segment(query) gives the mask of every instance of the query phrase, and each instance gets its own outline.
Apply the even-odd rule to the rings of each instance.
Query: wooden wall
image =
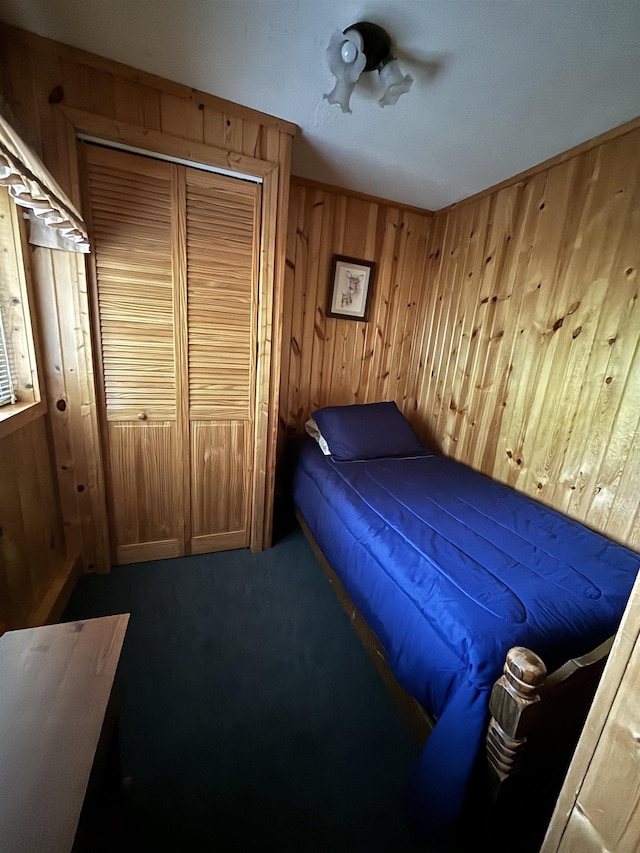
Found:
[[[68,575],[72,567],[66,563],[63,529],[49,449],[46,418],[46,403],[41,400],[38,372],[38,329],[37,306],[30,272],[32,251],[28,245],[21,215],[5,189],[0,188],[0,279],[2,287],[0,302],[8,348],[12,356],[17,404],[0,408],[0,624],[12,628],[38,622],[47,600],[47,593],[58,577]]]
[[[41,606],[51,589],[65,573],[65,548],[59,506],[48,447],[45,418],[39,418],[0,440],[0,622],[11,628],[38,623],[40,616]]]
[[[392,399],[412,418],[414,409],[413,384],[418,356],[418,304],[424,284],[427,242],[432,215],[293,178],[291,189],[287,244],[280,409],[280,422],[284,434],[300,432],[313,409],[329,404],[350,404]],[[333,253],[377,262],[369,323],[326,317],[330,269]]]
[[[274,277],[277,282],[283,277],[291,142],[295,125],[70,47],[0,24],[0,91],[13,110],[20,132],[42,157],[56,179],[74,200],[78,198],[76,151],[70,150],[68,137],[61,129],[60,111],[71,109],[108,122],[115,135],[129,128],[138,133],[158,134],[180,144],[188,157],[189,145],[204,146],[220,151],[229,164],[242,163],[243,156],[279,165],[276,195],[278,221],[286,223],[275,232],[275,251],[264,261],[275,269]],[[79,553],[85,570],[108,570],[110,563],[102,459],[96,407],[96,395],[84,258],[66,253],[40,249],[33,252],[33,270],[40,311],[44,382],[48,407],[46,430],[41,424],[40,437],[50,434],[51,443],[37,448],[42,459],[49,459],[55,473],[55,499],[51,506],[51,518],[60,513],[63,519],[65,566]],[[280,331],[277,325],[265,330],[264,340],[275,345],[271,376],[265,378],[277,392],[279,371]],[[268,431],[275,448],[276,410],[266,408],[258,416],[268,419]],[[16,545],[26,566],[30,562],[27,541]],[[275,288],[274,316],[281,316],[280,289]],[[273,465],[268,462],[262,477],[273,480]]]
[[[640,255],[640,128],[637,121],[629,131],[567,157],[561,162],[435,215],[415,334],[422,342],[416,372],[408,382],[416,388],[417,421],[426,439],[451,456],[550,505],[621,542],[640,549],[640,307],[638,303]]]
[[[640,575],[630,598],[605,669],[559,797],[540,853],[636,853],[640,848],[640,777],[638,773],[638,685],[640,681]]]

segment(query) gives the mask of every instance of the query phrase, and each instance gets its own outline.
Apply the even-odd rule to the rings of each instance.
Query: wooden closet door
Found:
[[[179,242],[181,207],[176,178],[180,167],[161,161],[84,144],[90,201],[97,284],[97,308],[102,366],[102,383],[111,528],[115,562],[120,563],[177,556],[185,552],[184,430],[178,402],[185,393],[182,384],[179,311],[181,268],[175,246]]]
[[[260,185],[193,169],[186,169],[186,205],[189,415],[191,468],[191,553],[248,546],[250,539],[250,502],[253,474],[255,366],[256,356],[258,237],[259,233]]]

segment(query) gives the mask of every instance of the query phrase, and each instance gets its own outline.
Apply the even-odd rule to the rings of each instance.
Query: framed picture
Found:
[[[363,321],[367,321],[370,306],[376,266],[375,262],[366,261],[340,255],[334,255],[332,263],[329,285],[329,300],[327,312],[327,316]]]

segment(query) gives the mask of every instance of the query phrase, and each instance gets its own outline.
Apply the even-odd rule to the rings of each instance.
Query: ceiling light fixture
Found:
[[[323,96],[332,104],[339,104],[343,112],[350,112],[350,97],[362,72],[378,70],[378,78],[384,89],[382,96],[378,101],[380,106],[395,104],[400,96],[411,88],[413,78],[409,75],[403,75],[396,57],[391,56],[391,41],[387,32],[378,25],[368,22],[359,22],[341,31],[334,32],[326,52],[328,65],[336,80],[335,85],[331,92]]]

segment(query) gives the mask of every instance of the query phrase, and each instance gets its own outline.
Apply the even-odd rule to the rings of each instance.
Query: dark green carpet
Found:
[[[65,621],[130,611],[131,617],[119,669],[121,771],[130,780],[125,823],[98,832],[95,849],[198,851],[345,851],[367,853],[417,850],[408,833],[402,807],[403,790],[419,750],[405,730],[393,704],[300,531],[295,528],[269,551],[256,556],[245,550],[117,567],[107,576],[89,575],[80,579],[65,614]]]

